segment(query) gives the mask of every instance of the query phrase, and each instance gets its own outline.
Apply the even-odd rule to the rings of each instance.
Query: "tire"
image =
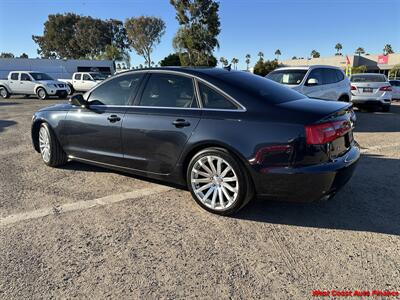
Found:
[[[39,87],[36,91],[36,93],[37,97],[41,100],[46,100],[48,97],[48,95],[45,89],[41,87]]]
[[[382,107],[382,111],[385,112],[389,112],[391,108],[391,105],[385,105],[383,106]]]
[[[61,166],[67,163],[68,159],[66,154],[63,150],[56,137],[52,130],[47,123],[42,123],[40,127],[38,137],[38,141],[39,147],[43,162],[47,165],[52,167],[56,167]]]
[[[5,87],[1,86],[0,89],[0,94],[1,98],[6,99],[10,97],[10,93],[8,91]]]
[[[250,201],[254,194],[253,184],[247,172],[238,159],[224,149],[218,148],[208,148],[199,152],[191,159],[186,172],[187,186],[196,202],[204,209],[210,212],[220,215],[230,215],[238,211]]]
[[[69,88],[68,95],[73,95],[75,91],[72,85],[71,84],[67,84],[68,88]]]

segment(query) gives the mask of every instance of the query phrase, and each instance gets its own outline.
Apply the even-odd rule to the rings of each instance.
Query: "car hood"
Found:
[[[72,106],[68,103],[60,103],[62,104],[57,104],[45,107],[38,110],[38,112],[43,111],[66,111],[70,109],[71,107]]]
[[[65,84],[65,82],[63,82],[55,80],[44,80],[42,81],[36,81],[39,83],[44,85],[55,84]]]

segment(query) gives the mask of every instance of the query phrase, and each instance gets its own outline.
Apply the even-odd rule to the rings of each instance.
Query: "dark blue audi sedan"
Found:
[[[353,138],[354,114],[350,103],[311,99],[265,78],[245,72],[211,68],[161,68],[130,71],[116,75],[104,81],[85,94],[73,96],[68,104],[53,105],[34,113],[31,133],[34,149],[40,153],[45,164],[52,167],[64,165],[70,160],[74,160],[127,172],[188,187],[198,205],[211,212],[226,215],[236,212],[255,196],[288,201],[312,201],[331,198],[351,177],[360,155],[359,147]]]

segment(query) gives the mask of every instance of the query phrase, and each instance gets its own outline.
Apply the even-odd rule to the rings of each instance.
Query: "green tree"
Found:
[[[360,47],[358,47],[355,52],[357,54],[358,54],[359,57],[360,55],[365,53],[365,52],[364,48]]]
[[[212,0],[170,0],[171,5],[176,9],[176,18],[180,26],[173,40],[173,46],[180,55],[182,65],[189,66],[208,66],[212,61],[212,56],[214,49],[219,47],[219,43],[217,37],[220,32],[220,24],[218,12],[219,8],[219,4]]]
[[[400,72],[400,64],[396,64],[389,72],[389,78],[392,78],[397,79],[398,76]]]
[[[237,70],[237,64],[239,63],[239,59],[236,58],[232,58],[231,62],[235,70]]]
[[[281,55],[281,53],[280,49],[277,49],[274,54],[276,55],[276,59],[278,60],[280,55]]]
[[[365,73],[367,70],[367,66],[363,65],[359,65],[361,66],[352,67],[351,72],[352,74]]]
[[[320,53],[318,51],[314,50],[312,50],[310,54],[311,57],[314,58],[319,58],[320,57]]]
[[[264,55],[264,53],[260,51],[258,54],[259,58],[259,60],[261,60],[262,62]]]
[[[25,59],[30,57],[25,53],[23,53],[18,57],[21,58],[25,58]]]
[[[160,61],[160,66],[181,66],[180,58],[178,53],[173,53],[171,54],[170,54]]]
[[[0,54],[0,58],[13,58],[15,57],[13,53],[3,52]]]
[[[219,60],[224,67],[228,66],[229,63],[227,59],[223,57],[222,56]]]
[[[120,49],[116,46],[110,44],[105,46],[105,50],[99,55],[95,58],[110,60],[124,60],[128,62],[130,61],[130,57],[128,53],[129,52],[124,51]]]
[[[299,59],[295,56],[294,56],[290,59],[294,60]]]
[[[249,68],[249,65],[251,61],[250,60],[251,57],[250,54],[246,54],[245,59],[246,57],[245,63],[246,61],[247,68],[246,68],[248,72]]]
[[[264,77],[272,71],[281,66],[281,64],[279,64],[277,60],[269,60],[263,61],[260,58],[254,67],[254,74],[256,74]]]
[[[341,52],[340,52],[342,49],[343,48],[341,43],[337,43],[335,46],[336,52],[335,56],[336,55],[338,56],[341,55]]]
[[[386,44],[384,47],[383,52],[385,55],[391,54],[395,53],[394,52],[391,45],[390,44]]]
[[[152,60],[151,59],[151,55],[156,45],[160,43],[162,35],[165,33],[165,24],[163,20],[159,18],[154,17],[150,17],[140,16],[142,17],[126,19],[125,23],[125,27],[127,32],[128,39],[132,47],[138,55],[143,56],[148,67],[151,67]]]

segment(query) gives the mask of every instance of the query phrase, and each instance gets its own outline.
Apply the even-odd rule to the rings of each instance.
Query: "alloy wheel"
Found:
[[[224,159],[218,156],[209,155],[199,158],[198,160],[193,166],[191,172],[191,184],[193,191],[196,196],[204,205],[213,210],[219,210],[221,211],[229,209],[236,201],[238,197],[239,187],[239,180],[232,166]]]
[[[43,159],[47,164],[50,160],[50,138],[48,132],[45,127],[41,127],[39,133],[39,143],[40,151]]]
[[[45,91],[42,89],[41,88],[38,92],[38,95],[40,99],[45,99],[46,95]]]
[[[1,97],[6,98],[7,96],[7,92],[4,88],[0,88],[0,93]]]

